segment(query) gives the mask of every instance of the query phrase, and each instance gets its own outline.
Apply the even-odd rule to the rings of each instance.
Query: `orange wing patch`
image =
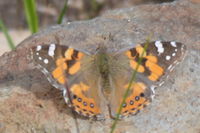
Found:
[[[130,60],[130,66],[135,70],[138,64],[136,61],[132,60]],[[137,70],[137,72],[140,72],[141,73],[145,71],[144,67],[141,65],[140,64]]]
[[[80,69],[81,65],[80,61],[81,59],[84,55],[84,54],[75,50],[71,48],[68,48],[65,52],[63,58],[62,56],[56,60],[56,69],[53,70],[52,74],[55,79],[57,79],[57,80],[60,84],[64,84],[66,81],[66,74],[68,73],[72,75],[76,74]]]
[[[146,70],[150,71],[150,73],[148,77],[151,81],[157,81],[164,73],[164,69],[160,66],[158,64],[158,60],[156,56],[154,56],[150,53],[144,52],[144,53],[143,57],[142,64],[138,66],[137,72],[144,73],[146,72]],[[143,56],[142,55],[142,51],[143,53],[144,49],[142,46],[138,45],[138,46],[125,52],[125,54],[130,60],[130,67],[135,70],[136,70],[137,65],[138,65],[138,61],[139,57]]]
[[[130,63],[131,69],[132,67],[135,71],[138,64],[138,62],[136,60],[136,56],[142,56],[142,51],[143,53],[144,49],[142,46],[138,45],[139,46],[135,47],[133,51],[130,50],[125,53],[128,57],[130,59]],[[139,65],[138,70],[137,68],[137,72],[143,73],[145,69],[142,65]],[[143,57],[146,56],[146,51],[143,56]]]
[[[68,48],[65,52],[65,59],[68,60],[72,60],[72,56],[74,52],[74,49],[70,48]]]
[[[148,77],[150,80],[155,81],[159,79],[164,73],[164,69],[157,64],[158,62],[158,61],[157,57],[153,56],[154,55],[150,55],[145,57],[143,57],[147,59],[146,63],[145,61],[145,65],[151,72],[151,73]]]
[[[57,60],[56,63],[57,68],[52,72],[53,77],[58,80],[59,83],[64,84],[65,83],[65,79],[63,75],[65,75],[63,73],[66,69],[67,71],[67,64],[65,63],[65,59],[63,58],[61,58]]]
[[[144,49],[141,45],[137,45],[139,46],[135,46],[137,47],[135,48],[137,52],[139,55],[139,57],[141,57],[143,52],[145,53],[143,55],[144,58],[147,54],[146,51],[144,51]]]
[[[163,68],[158,65],[155,63],[151,61],[147,60],[145,64],[145,65],[151,72],[151,74],[147,77],[151,80],[154,81],[158,80],[160,76],[162,76],[164,72]]]
[[[84,91],[88,91],[89,89],[93,89],[91,88],[85,84],[81,82],[80,84],[74,84],[70,89],[72,92],[74,96],[73,97],[72,103],[74,108],[76,112],[88,117],[96,116],[96,115],[100,114],[100,110],[96,104],[94,100],[94,99],[86,97],[83,93]]]
[[[81,66],[81,65],[80,61],[78,61],[70,68],[69,69],[69,73],[72,75],[78,72]]]
[[[132,89],[132,93],[126,98],[125,103],[121,106],[123,107],[122,110],[122,116],[126,116],[135,114],[145,107],[147,105],[151,102],[145,98],[145,94],[144,93],[147,88],[146,87],[143,83],[139,82],[136,83],[133,83],[130,89],[131,91]],[[127,89],[128,85],[126,85],[125,84],[124,89]],[[122,100],[121,101],[122,103]]]

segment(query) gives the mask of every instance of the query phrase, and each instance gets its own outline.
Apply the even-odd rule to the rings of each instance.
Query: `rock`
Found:
[[[118,132],[141,132],[145,133],[154,132],[176,132],[187,133],[189,132],[196,133],[200,132],[200,90],[198,89],[200,85],[200,61],[200,28],[200,10],[199,5],[195,2],[185,0],[169,3],[152,5],[154,4],[137,6],[131,8],[114,10],[106,13],[100,17],[91,20],[72,22],[68,24],[55,26],[44,30],[28,38],[18,45],[17,50],[3,54],[0,58],[0,131],[4,133],[19,132],[53,132],[57,133],[70,132],[76,132],[78,126],[81,133],[88,132],[93,132],[97,133],[110,131],[112,120],[100,121],[92,121],[77,116],[78,125],[76,125],[71,111],[64,102],[60,91],[52,87],[44,77],[38,70],[34,69],[32,64],[27,57],[29,48],[44,43],[46,44],[59,42],[62,45],[72,45],[76,48],[91,51],[97,48],[97,45],[105,43],[114,51],[128,46],[143,42],[150,36],[152,40],[176,41],[183,42],[187,47],[188,51],[185,59],[170,76],[170,77],[164,86],[157,89],[155,100],[139,114],[120,121],[116,130]]]

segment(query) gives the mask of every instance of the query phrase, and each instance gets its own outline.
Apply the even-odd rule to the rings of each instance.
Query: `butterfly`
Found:
[[[115,117],[123,100],[123,96],[127,89],[133,72],[137,71],[136,80],[131,84],[130,89],[124,103],[122,105],[122,110],[120,114],[120,118],[126,117],[137,114],[142,109],[151,102],[155,94],[155,88],[162,85],[169,74],[179,62],[183,60],[185,54],[186,48],[182,43],[172,41],[170,42],[155,41],[153,42],[149,42],[147,49],[144,51],[145,43],[134,45],[132,47],[112,52],[106,47],[99,47],[96,51],[92,52],[75,48],[72,46],[61,45],[53,43],[51,44],[42,44],[31,48],[31,56],[35,66],[43,72],[51,84],[57,88],[63,91],[63,95],[66,102],[74,111],[83,116],[90,117],[95,117],[98,119],[104,119],[108,113],[111,118]],[[142,56],[141,65],[138,64],[138,59]],[[137,65],[139,69],[136,69]]]

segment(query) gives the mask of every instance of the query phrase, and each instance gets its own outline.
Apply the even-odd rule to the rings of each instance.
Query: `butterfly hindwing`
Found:
[[[113,115],[115,117],[122,102],[124,94],[129,86],[130,85],[130,90],[126,99],[122,107],[122,111],[120,115],[123,117],[135,114],[143,108],[150,103],[154,95],[154,88],[163,84],[166,77],[167,77],[168,73],[172,71],[175,65],[179,63],[183,58],[185,51],[185,47],[181,43],[173,42],[165,42],[158,41],[154,42],[150,42],[145,52],[144,49],[145,43],[137,46],[128,50],[126,50],[115,55],[113,59],[119,60],[117,61],[122,63],[116,67],[117,62],[113,64],[116,64],[110,68],[116,72],[111,73],[111,82],[113,90],[111,96],[110,104],[111,112],[112,117]],[[136,78],[131,86],[130,82],[133,71],[135,71],[138,64],[138,59],[142,56],[143,50],[144,52],[141,64],[137,70]]]

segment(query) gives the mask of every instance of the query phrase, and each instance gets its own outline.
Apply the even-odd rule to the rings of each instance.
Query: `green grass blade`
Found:
[[[92,11],[95,11],[95,13],[98,9],[99,4],[98,3],[96,0],[90,0],[91,8],[92,6]]]
[[[33,33],[37,32],[38,30],[38,17],[36,11],[36,7],[35,0],[23,0],[24,6],[26,17],[30,31]]]
[[[66,0],[63,8],[62,9],[57,21],[57,24],[61,24],[63,20],[65,14],[68,7],[67,5],[68,1],[69,0]]]
[[[130,81],[129,82],[128,88],[127,89],[123,97],[122,103],[121,103],[115,119],[111,127],[111,129],[110,133],[114,133],[114,131],[116,128],[117,123],[119,119],[122,109],[123,104],[124,104],[127,97],[129,93],[130,89],[132,85],[133,82],[134,84],[136,77],[137,71],[139,67],[141,64],[144,54],[145,53],[147,48],[148,48],[150,38],[149,40],[148,38],[145,44],[143,52],[142,51],[141,58],[140,56],[138,61],[137,61],[138,63],[135,70],[134,70]]]
[[[9,34],[7,29],[1,19],[0,21],[0,28],[4,34],[7,40],[9,46],[11,50],[14,50],[15,48],[15,46],[10,35]]]

